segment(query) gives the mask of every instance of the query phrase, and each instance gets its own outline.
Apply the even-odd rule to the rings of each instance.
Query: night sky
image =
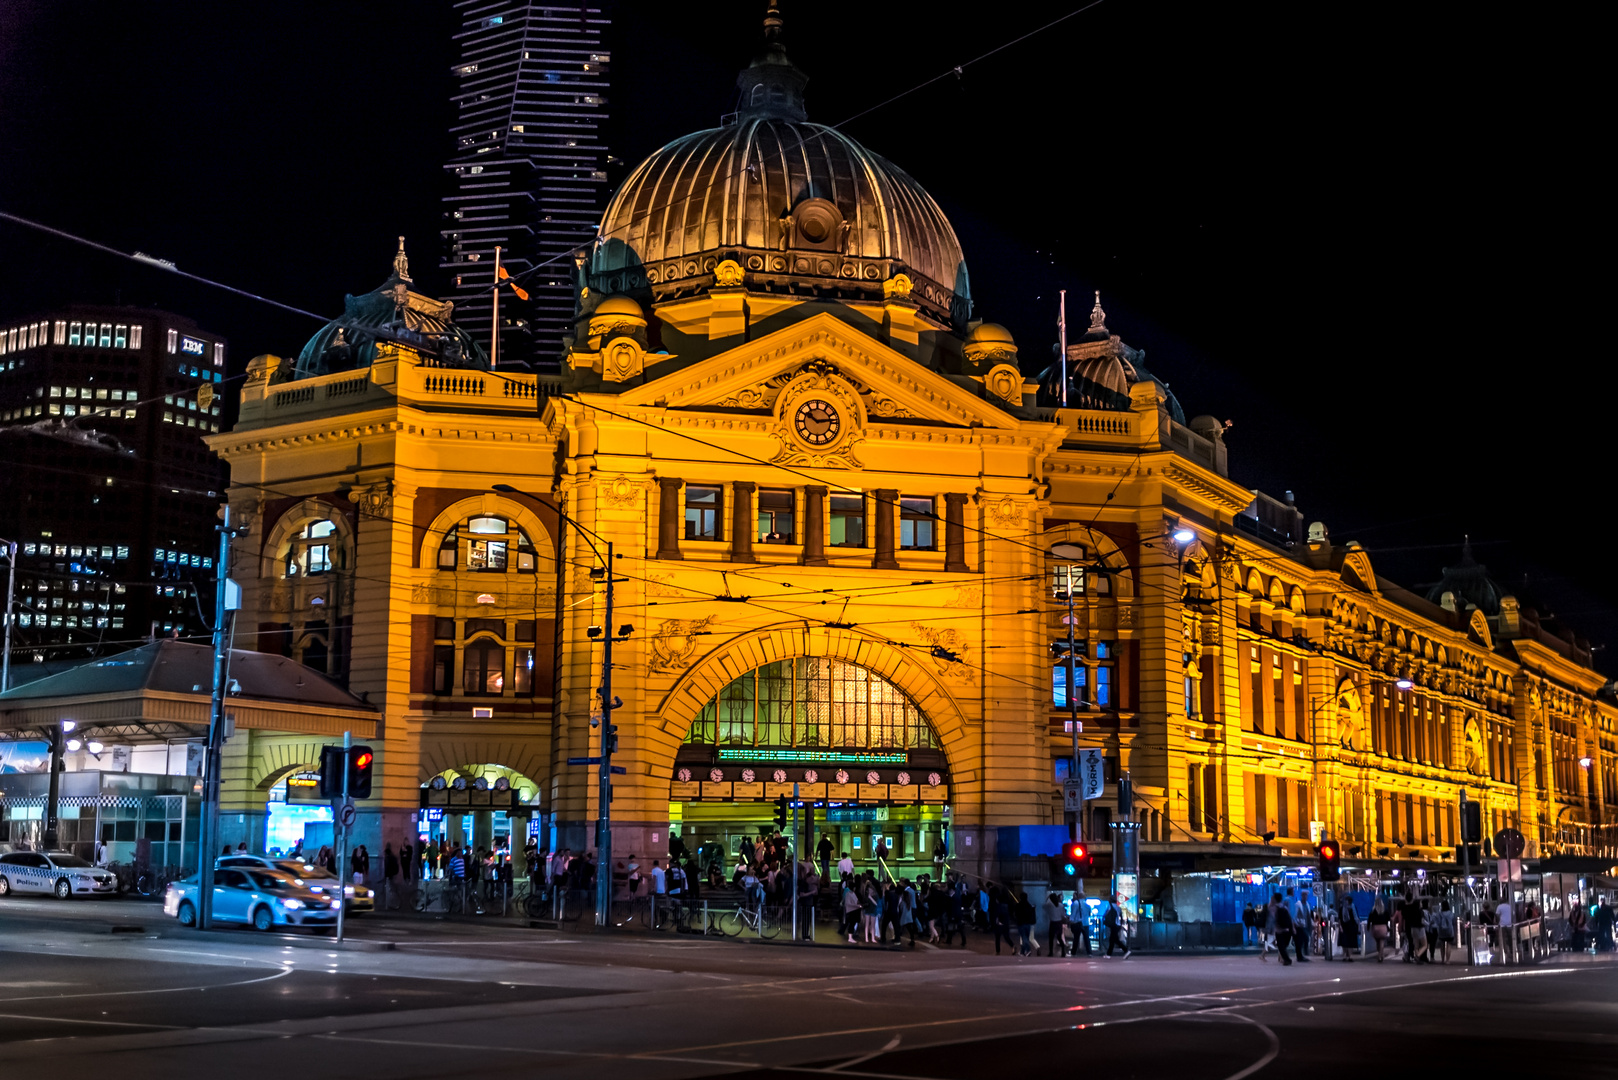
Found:
[[[1606,485],[1609,400],[1593,333],[1597,280],[1563,249],[1593,228],[1595,140],[1547,144],[1538,109],[1568,89],[1555,63],[1533,69],[1555,27],[1374,6],[1177,4],[1111,0],[978,63],[970,61],[1081,4],[925,5],[784,0],[788,52],[808,74],[810,119],[835,124],[959,64],[963,71],[855,120],[846,131],[924,183],[950,216],[968,257],[977,316],[1008,325],[1032,374],[1049,361],[1058,288],[1069,289],[1070,321],[1084,324],[1093,289],[1101,288],[1109,323],[1174,390],[1188,413],[1228,418],[1232,478],[1275,495],[1292,489],[1305,516],[1369,547],[1379,572],[1413,588],[1434,582],[1466,533],[1504,586],[1530,595],[1598,645],[1618,641],[1618,578],[1598,553],[1613,517]],[[8,0],[0,6],[0,208],[320,313],[340,313],[343,293],[371,290],[387,275],[396,235],[407,235],[417,286],[433,294],[456,19],[445,2],[209,4]],[[663,142],[714,123],[735,105],[734,75],[757,47],[763,0],[711,0],[702,4],[619,3],[615,11],[611,151],[629,166]],[[237,371],[256,352],[294,353],[317,327],[313,322],[0,222],[0,320],[69,300],[150,304],[188,314],[229,338]],[[1616,672],[1612,650],[1600,650],[1596,666]]]

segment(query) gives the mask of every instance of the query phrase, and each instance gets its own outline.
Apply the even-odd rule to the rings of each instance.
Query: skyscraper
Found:
[[[501,246],[501,263],[514,276],[536,267],[544,268],[522,283],[531,299],[519,300],[509,289],[501,296],[501,360],[531,360],[550,368],[560,360],[563,335],[571,332],[574,307],[572,250],[592,239],[605,202],[607,151],[603,141],[610,57],[602,38],[610,22],[600,2],[513,3],[508,0],[461,0],[455,5],[462,18],[456,75],[454,149],[448,166],[453,191],[445,197],[443,267],[449,275],[448,295],[456,304],[455,321],[487,348],[492,322],[495,246]]]
[[[208,634],[195,593],[210,589],[214,575],[216,512],[225,480],[222,465],[200,438],[220,428],[226,342],[185,317],[150,309],[75,304],[0,325],[0,460],[0,536],[19,542],[12,672],[34,659],[59,660],[117,650],[152,636],[200,637]]]

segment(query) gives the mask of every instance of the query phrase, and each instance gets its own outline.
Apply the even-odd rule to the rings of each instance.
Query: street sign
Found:
[[[1104,788],[1105,778],[1104,751],[1098,748],[1081,750],[1079,756],[1079,777],[1082,787],[1082,798],[1087,800],[1100,798]]]
[[[215,394],[212,383],[204,383],[198,388],[197,395],[197,402],[200,409],[205,411],[209,409],[214,400]]]
[[[340,807],[338,817],[339,820],[345,830],[353,827],[357,819],[357,813],[355,805],[351,802],[346,802]]]
[[[1064,810],[1068,812],[1082,812],[1084,799],[1082,781],[1070,780],[1064,781],[1063,788]]]
[[[1514,828],[1505,828],[1496,833],[1494,840],[1494,853],[1497,858],[1514,860],[1522,857],[1525,850],[1525,839],[1522,833]]]
[[[1311,843],[1318,846],[1322,841],[1324,837],[1324,831],[1325,825],[1323,821],[1315,821],[1313,820],[1309,823]]]
[[[572,757],[567,760],[568,766],[593,765],[600,765],[600,757]],[[626,767],[613,765],[609,767],[612,774],[619,775],[626,775]]]

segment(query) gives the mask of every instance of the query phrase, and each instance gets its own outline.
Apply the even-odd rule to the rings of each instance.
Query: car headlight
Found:
[[[345,896],[352,897],[355,895],[355,887],[351,885],[344,888]]]
[[[291,910],[298,910],[304,908],[305,904],[302,900],[295,898],[287,898],[280,901],[281,905],[286,909]]]

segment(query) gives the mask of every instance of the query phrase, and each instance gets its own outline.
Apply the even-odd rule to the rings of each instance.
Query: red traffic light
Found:
[[[373,760],[373,754],[367,751],[362,751],[355,756],[353,765],[356,769],[361,770],[369,768]]]
[[[1088,858],[1087,846],[1082,843],[1074,842],[1064,845],[1064,859],[1070,862],[1080,862]]]
[[[1337,846],[1331,842],[1323,842],[1319,847],[1319,856],[1324,859],[1336,859],[1339,854]]]

